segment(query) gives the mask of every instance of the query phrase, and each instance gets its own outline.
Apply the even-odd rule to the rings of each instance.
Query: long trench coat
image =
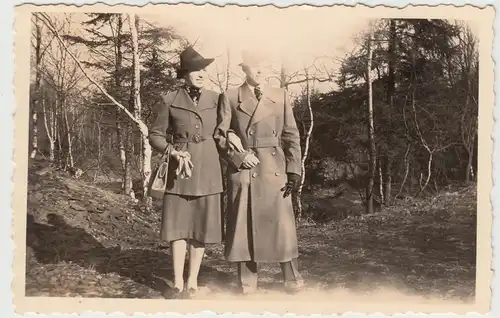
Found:
[[[214,136],[222,156],[228,162],[227,175],[228,202],[225,241],[225,256],[228,261],[285,262],[298,257],[298,248],[295,221],[290,197],[284,198],[281,189],[287,182],[287,173],[300,173],[300,162],[301,158],[300,137],[285,88],[264,88],[262,98],[258,102],[248,83],[237,88],[229,90],[222,94],[220,99],[218,124]],[[242,169],[241,165],[246,154],[232,151],[228,148],[226,139],[228,131],[233,131],[241,140],[244,148],[253,152],[261,162],[253,169]]]
[[[158,106],[158,115],[149,132],[149,141],[154,150],[163,153],[167,146],[190,152],[193,165],[192,176],[188,179],[176,178],[174,171],[177,167],[174,159],[170,162],[166,193],[193,196],[201,196],[221,193],[223,190],[222,185],[221,164],[218,151],[213,138],[214,130],[217,123],[217,107],[220,94],[210,90],[202,89],[197,106],[188,95],[186,89],[182,89],[161,96]],[[169,143],[167,135],[172,137]]]

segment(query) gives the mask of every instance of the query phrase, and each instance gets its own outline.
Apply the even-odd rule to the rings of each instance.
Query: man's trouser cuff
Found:
[[[239,287],[243,289],[243,291],[252,291],[257,289],[257,263],[253,261],[246,261],[242,262],[238,262],[237,268],[238,270],[238,275]]]
[[[297,258],[295,258],[290,261],[280,263],[281,269],[283,274],[283,278],[285,282],[302,282],[302,278],[298,269],[298,263]]]

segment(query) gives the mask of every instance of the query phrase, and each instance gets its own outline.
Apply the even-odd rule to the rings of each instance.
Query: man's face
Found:
[[[187,80],[190,85],[198,88],[202,88],[205,86],[207,75],[206,69],[202,69],[202,70],[190,72],[187,76]]]
[[[258,64],[260,65],[247,66],[243,66],[243,70],[246,75],[248,81],[254,83],[252,84],[259,85],[265,83],[269,76],[269,69],[266,65],[262,64]]]

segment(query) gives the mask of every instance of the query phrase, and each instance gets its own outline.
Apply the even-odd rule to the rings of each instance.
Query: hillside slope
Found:
[[[139,205],[122,196],[87,183],[69,178],[46,168],[39,162],[31,162],[29,171],[26,273],[26,296],[69,296],[102,297],[159,298],[171,278],[171,265],[167,245],[157,241],[160,218],[158,212],[149,214],[141,209]],[[306,292],[326,292],[332,290],[347,290],[353,292],[367,292],[382,288],[392,288],[411,295],[468,300],[474,295],[475,269],[476,198],[474,189],[469,188],[455,192],[445,193],[430,201],[413,203],[384,210],[379,214],[346,219],[324,226],[302,226],[298,228],[300,251],[300,267],[307,285]],[[223,245],[209,246],[200,275],[201,297],[213,298],[215,294],[227,293],[235,287],[235,267],[223,260]],[[260,266],[260,279],[262,292],[280,294],[280,273],[278,264]]]

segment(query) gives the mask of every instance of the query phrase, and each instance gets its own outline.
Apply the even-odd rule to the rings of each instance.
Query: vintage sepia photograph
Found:
[[[398,312],[417,311],[419,303],[449,312],[489,312],[491,269],[491,161],[493,113],[492,8],[442,6],[394,8],[355,6],[350,7],[199,5],[186,3],[148,5],[143,7],[95,5],[82,6],[24,5],[16,8],[16,193],[14,211],[16,252],[14,294],[22,310],[44,312],[106,311],[143,312],[210,310],[239,311],[230,306],[242,301],[240,311],[256,313],[258,306],[280,302],[312,304],[306,313],[333,313],[314,311],[315,302],[344,311],[383,312],[379,307],[361,310],[364,304],[386,305]]]

